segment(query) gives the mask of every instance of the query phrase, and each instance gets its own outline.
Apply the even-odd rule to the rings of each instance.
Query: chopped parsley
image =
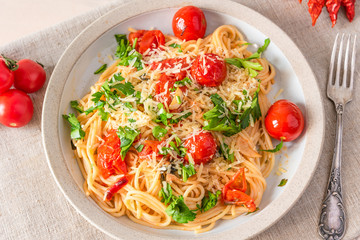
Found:
[[[170,92],[174,92],[175,91],[177,87],[182,87],[186,85],[186,84],[190,85],[192,82],[190,78],[186,77],[185,78],[179,81],[177,81],[175,82],[173,87],[170,90]]]
[[[161,198],[161,202],[165,202],[163,203],[167,204],[171,202],[173,197],[176,197],[172,194],[172,190],[171,187],[169,183],[166,183],[166,185],[165,189],[163,188],[159,191],[159,195],[162,199]]]
[[[98,74],[104,72],[106,70],[107,66],[107,64],[103,64],[100,68],[95,71],[94,74]]]
[[[135,123],[137,121],[134,119],[130,118],[127,120],[131,123]]]
[[[170,123],[173,124],[179,123],[180,120],[185,119],[193,114],[191,113],[193,112],[189,112],[187,113],[186,113],[177,118],[172,118],[170,119]]]
[[[185,165],[185,166],[181,164],[182,172],[183,181],[186,182],[188,178],[196,174],[196,171],[193,164],[191,163],[187,165]]]
[[[84,111],[82,107],[80,107],[78,101],[75,100],[70,102],[72,108],[78,111],[79,113],[83,113]]]
[[[160,102],[157,106],[159,110],[157,113],[157,119],[156,117],[155,122],[160,123],[160,122],[164,124],[164,125],[168,125],[168,119],[171,119],[173,115],[174,114],[169,113],[165,110],[164,105],[161,103]]]
[[[71,127],[71,139],[75,139],[78,140],[84,138],[85,134],[86,133],[82,130],[80,122],[77,119],[75,115],[70,113],[69,115],[63,115],[63,118],[69,122]]]
[[[123,128],[120,126],[117,131],[117,134],[120,139],[121,145],[121,150],[120,154],[123,160],[125,159],[126,154],[130,148],[135,139],[140,133],[140,132],[127,126],[126,126]]]
[[[278,186],[280,187],[285,186],[288,181],[288,179],[285,179],[285,178],[281,180]]]
[[[281,138],[281,142],[279,144],[278,143],[274,149],[264,150],[259,150],[261,151],[274,153],[280,151],[283,145],[283,138]]]
[[[233,163],[235,158],[234,157],[234,153],[233,151],[230,155],[230,149],[228,145],[224,143],[223,145],[220,145],[220,151],[219,151],[220,153],[224,158],[225,159],[231,162],[232,163]]]
[[[158,139],[159,140],[161,139],[166,135],[167,131],[166,129],[159,126],[155,126],[152,131],[154,137]]]
[[[137,152],[140,152],[138,153],[142,152],[142,151],[144,147],[144,146],[145,145],[141,144],[140,145],[136,147]]]
[[[115,55],[117,57],[120,59],[119,65],[125,66],[129,66],[130,64],[138,70],[144,69],[141,61],[142,57],[142,55],[134,49],[136,42],[135,40],[134,42],[134,46],[130,46],[130,44],[128,40],[127,39],[125,34],[116,34],[115,37],[118,44],[118,46]]]
[[[169,46],[173,48],[178,48],[178,52],[182,52],[181,47],[181,45],[176,43],[171,44]]]
[[[202,200],[201,205],[197,204],[197,207],[200,212],[205,212],[216,206],[216,205],[218,201],[219,196],[221,195],[221,191],[219,190],[214,194],[209,191],[208,194],[208,196],[204,196],[204,198]]]

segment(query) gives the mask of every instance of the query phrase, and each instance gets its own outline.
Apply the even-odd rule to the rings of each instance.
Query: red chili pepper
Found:
[[[325,0],[309,0],[308,5],[309,9],[308,10],[311,16],[312,20],[312,25],[314,26],[318,18],[321,13],[322,9],[325,4]]]
[[[104,201],[110,201],[114,195],[128,183],[128,180],[125,175],[124,177],[123,177],[107,189],[104,195]]]
[[[352,21],[355,15],[355,1],[357,0],[342,0],[341,3],[345,8],[346,10],[347,19],[348,18],[350,22]]]
[[[337,19],[337,15],[340,7],[341,5],[341,0],[326,0],[326,7],[329,14],[330,18],[332,22],[332,27],[334,27],[336,23]]]

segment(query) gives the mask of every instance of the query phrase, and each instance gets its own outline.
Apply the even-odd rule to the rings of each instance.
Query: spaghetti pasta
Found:
[[[247,186],[246,194],[252,199],[257,207],[260,203],[266,187],[266,178],[274,167],[275,153],[259,151],[257,149],[273,149],[271,139],[265,129],[263,117],[256,121],[250,121],[250,126],[231,136],[225,136],[219,131],[210,131],[218,146],[228,146],[229,154],[233,154],[233,161],[228,160],[217,151],[211,161],[205,164],[194,164],[195,173],[185,181],[178,175],[184,160],[169,150],[169,157],[159,158],[154,152],[145,160],[139,158],[138,147],[143,145],[146,140],[154,140],[153,129],[158,126],[163,126],[163,123],[153,121],[157,116],[155,109],[159,109],[159,102],[155,90],[161,74],[172,74],[186,70],[186,76],[191,80],[191,84],[185,84],[187,89],[182,91],[180,87],[171,93],[172,98],[180,101],[163,105],[164,110],[171,115],[173,119],[180,118],[187,113],[192,113],[187,118],[183,117],[179,123],[163,127],[168,130],[164,137],[162,147],[169,148],[170,143],[179,139],[183,141],[202,131],[207,122],[203,116],[215,106],[209,97],[216,93],[222,98],[229,109],[235,111],[234,100],[242,100],[244,108],[250,104],[259,86],[258,101],[262,116],[265,116],[270,104],[266,96],[274,82],[275,69],[265,58],[258,58],[250,61],[259,63],[263,68],[253,78],[247,69],[227,64],[227,77],[219,87],[204,87],[197,84],[190,74],[191,65],[197,56],[209,53],[217,54],[221,59],[230,58],[247,58],[252,54],[248,49],[244,37],[234,26],[224,25],[217,28],[214,32],[203,39],[193,40],[184,42],[173,36],[165,35],[165,45],[158,48],[148,49],[142,56],[142,69],[133,68],[134,62],[129,61],[128,66],[120,65],[121,59],[117,60],[101,74],[100,78],[91,88],[89,93],[79,100],[79,104],[85,111],[76,116],[86,136],[81,139],[73,140],[77,161],[85,180],[83,187],[86,194],[92,198],[103,210],[116,217],[126,215],[134,222],[151,227],[194,231],[198,233],[208,231],[214,227],[216,222],[221,219],[230,219],[250,211],[246,205],[225,205],[222,200],[217,201],[215,206],[204,212],[197,209],[209,192],[214,194],[225,186],[239,169],[244,168]],[[113,129],[126,126],[138,130],[141,136],[131,146],[124,160],[127,166],[129,182],[125,187],[115,194],[111,201],[104,201],[105,192],[125,174],[116,172],[107,177],[102,176],[99,166],[98,147],[105,142],[103,136]],[[93,99],[95,94],[104,88],[104,84],[121,75],[121,83],[130,83],[139,95],[118,96],[118,100],[122,103],[113,108],[111,104],[102,106],[102,111],[108,114],[108,119],[104,121]],[[167,183],[171,185],[172,193],[175,197],[182,196],[184,202],[189,209],[196,213],[196,218],[186,223],[178,223],[166,212],[167,206],[159,195],[160,191],[165,188]],[[165,68],[150,69],[153,63],[172,58],[184,58],[187,64]],[[180,110],[172,112],[173,106],[180,106]],[[175,49],[174,44],[182,47]],[[192,157],[188,156],[190,164]],[[94,108],[92,112],[86,111]]]

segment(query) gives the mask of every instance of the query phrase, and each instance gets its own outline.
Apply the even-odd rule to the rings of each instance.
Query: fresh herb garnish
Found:
[[[130,118],[127,120],[131,123],[135,123],[137,121],[134,119]]]
[[[107,64],[103,64],[100,68],[95,71],[94,74],[98,74],[104,72],[106,70],[107,66]]]
[[[261,149],[260,151],[269,152],[274,153],[280,151],[283,145],[283,138],[281,138],[281,142],[279,144],[278,143],[274,149],[264,150]]]
[[[117,134],[120,139],[121,145],[121,150],[120,154],[123,160],[125,159],[126,154],[130,148],[135,139],[140,133],[140,132],[127,126],[123,127],[125,128],[120,127],[118,128],[117,133]]]
[[[142,55],[134,49],[134,46],[130,46],[130,44],[128,40],[127,39],[125,34],[116,34],[115,37],[118,44],[118,46],[115,55],[117,57],[120,59],[119,65],[125,66],[129,66],[130,64],[138,70],[139,70],[143,69],[142,62],[141,63]]]
[[[168,119],[172,119],[170,118],[174,115],[170,113],[169,113],[165,110],[164,105],[161,103],[160,102],[157,106],[159,110],[157,113],[157,119],[156,117],[155,122],[159,123],[160,122],[164,124],[164,125],[168,125]]]
[[[225,159],[231,162],[232,164],[234,161],[234,153],[233,151],[230,155],[230,150],[229,146],[225,143],[222,145],[221,143],[220,148],[220,153],[224,158]]]
[[[155,126],[152,131],[154,137],[158,139],[159,140],[165,136],[167,132],[167,130],[166,129],[159,126]]]
[[[79,106],[79,102],[75,100],[70,102],[72,108],[76,110],[80,113],[83,113],[84,112],[83,108]]]
[[[289,179],[285,179],[285,178],[281,180],[278,186],[280,187],[285,186],[288,180]]]
[[[140,144],[140,145],[136,147],[137,152],[140,152],[138,153],[142,152],[143,148],[144,148],[144,144]]]
[[[177,87],[182,87],[186,85],[186,84],[190,85],[192,82],[190,78],[186,77],[185,78],[179,81],[176,81],[173,86],[170,90],[170,92],[174,92],[175,91]]]
[[[189,112],[187,113],[186,113],[177,118],[171,118],[170,121],[171,124],[175,124],[179,122],[180,120],[185,119],[193,114],[191,113],[193,112]]]
[[[190,164],[184,166],[184,165],[181,164],[182,172],[183,181],[185,182],[189,179],[188,178],[196,174],[196,171],[193,164],[192,163],[188,163]]]
[[[221,194],[221,191],[219,190],[214,194],[209,191],[208,194],[208,196],[204,196],[204,198],[202,200],[201,205],[197,204],[197,207],[200,212],[205,212],[216,206],[218,199]]]
[[[86,133],[82,130],[80,122],[79,122],[75,116],[75,115],[70,113],[69,115],[63,115],[63,118],[69,122],[71,127],[71,139],[75,139],[78,140],[84,138],[85,134]]]
[[[171,202],[173,197],[176,197],[172,194],[172,190],[171,187],[169,183],[166,183],[166,185],[165,189],[163,188],[159,191],[159,195],[162,199],[161,198],[161,202],[165,202],[163,203],[167,204]]]
[[[181,45],[176,43],[172,43],[174,44],[170,44],[169,46],[174,48],[178,48],[178,52],[182,52],[181,47]]]

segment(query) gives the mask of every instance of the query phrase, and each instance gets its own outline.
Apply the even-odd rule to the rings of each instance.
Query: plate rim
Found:
[[[307,135],[303,155],[299,165],[283,192],[264,209],[243,225],[247,225],[257,219],[257,229],[253,232],[242,232],[243,237],[252,237],[262,232],[274,224],[288,212],[302,195],[310,182],[319,162],[321,152],[323,147],[325,131],[325,115],[323,101],[320,92],[319,84],[310,66],[301,51],[286,33],[270,20],[261,14],[239,3],[228,0],[223,0],[220,7],[218,0],[193,0],[190,4],[206,9],[223,13],[241,20],[268,36],[275,35],[274,31],[284,37],[286,44],[293,47],[291,54],[297,56],[297,61],[289,57],[290,52],[280,45],[281,41],[276,41],[277,45],[290,63],[304,91],[305,105],[308,106],[305,90],[310,88],[307,84],[317,83],[311,86],[313,92],[311,97],[316,100],[315,104],[321,111],[312,112],[306,107],[306,116],[312,118],[306,122],[314,122],[313,115],[317,121],[314,126],[306,126],[316,133],[316,139],[309,139]],[[59,111],[54,105],[60,106],[61,98],[65,84],[74,65],[86,49],[95,41],[110,29],[132,17],[149,12],[161,9],[189,5],[188,1],[159,0],[155,2],[150,2],[139,0],[125,3],[106,13],[88,26],[74,39],[61,56],[50,78],[44,99],[41,123],[42,131],[42,140],[48,165],[54,179],[67,201],[89,222],[98,229],[112,237],[119,238],[108,227],[91,218],[89,213],[85,213],[82,206],[71,196],[72,192],[64,187],[67,180],[61,178],[61,174],[57,168],[59,166],[58,159],[52,156],[54,152],[54,138],[61,150],[58,134]],[[226,233],[226,240],[238,236],[234,227],[232,229],[210,235],[196,236],[198,238],[216,239],[219,234]],[[306,151],[313,142],[319,143],[317,148],[312,148],[316,155],[309,155],[309,159],[305,159]],[[293,63],[298,61],[304,64],[302,71],[309,75],[305,77]],[[240,18],[233,14],[235,9],[245,10],[246,14]],[[151,237],[142,232],[132,232],[131,237]],[[250,15],[263,24],[260,28],[250,21]],[[300,170],[309,170],[301,173],[301,178],[307,181],[299,181]],[[262,215],[275,217],[271,218],[259,219]],[[59,82],[63,84],[61,92],[57,86]],[[151,235],[152,240],[163,236]],[[272,29],[269,33],[266,29],[270,25]],[[130,231],[128,226],[121,226]],[[55,96],[60,96],[57,102]],[[305,160],[306,166],[301,166]],[[303,83],[301,79],[308,79]],[[133,11],[124,11],[131,8]],[[118,15],[115,19],[110,17]],[[48,112],[53,114],[43,114]]]

